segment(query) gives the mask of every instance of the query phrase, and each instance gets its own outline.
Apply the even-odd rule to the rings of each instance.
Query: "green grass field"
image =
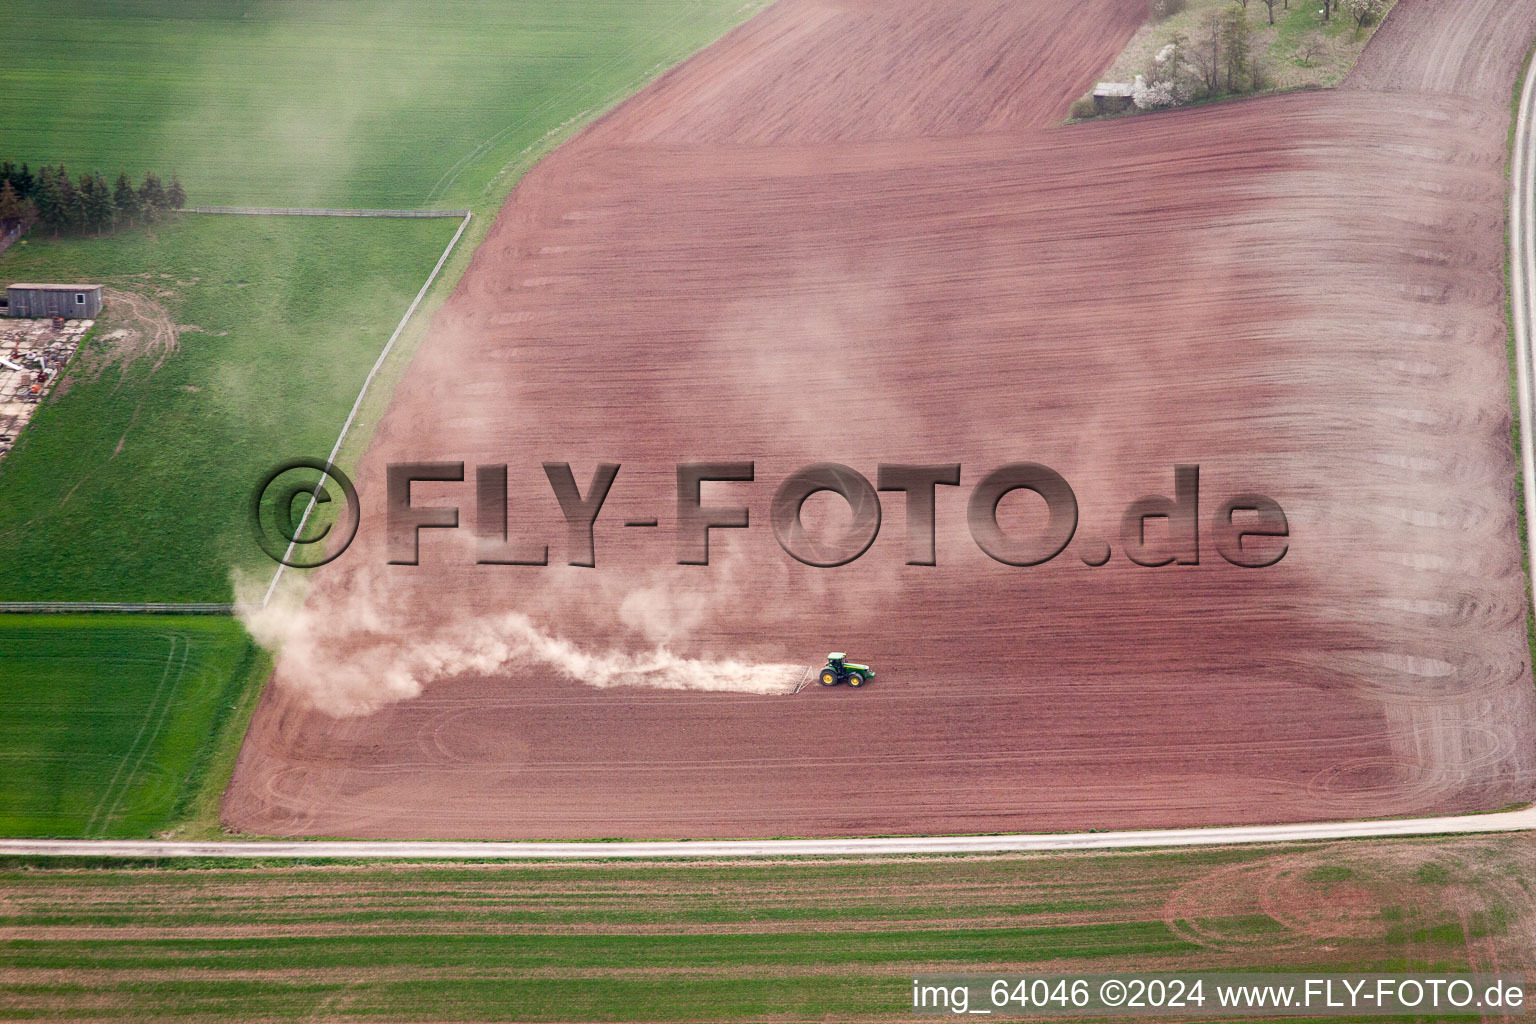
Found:
[[[179,171],[195,204],[379,206],[474,205],[500,197],[487,191],[500,171],[563,124],[601,110],[713,38],[761,3],[756,0],[355,0],[331,3],[176,0],[10,0],[5,19],[11,26],[47,24],[46,31],[9,31],[0,70],[0,134],[6,159],[65,164],[74,170]]]
[[[150,865],[0,864],[0,1015],[135,1019],[195,1016],[200,1019],[712,1021],[891,1020],[908,1016],[912,975],[917,972],[1342,971],[1466,970],[1496,953],[1511,972],[1529,962],[1520,944],[1530,905],[1506,899],[1512,882],[1536,861],[1529,840],[1510,837],[1169,853],[735,863],[233,865],[227,862]]]
[[[229,756],[230,732],[238,743],[237,709],[264,660],[238,624],[226,618],[178,616],[0,616],[0,791],[0,836],[120,837],[149,835],[207,810],[200,791],[210,765]]]
[[[370,366],[458,224],[452,220],[375,220],[184,215],[177,222],[100,241],[83,239],[15,246],[0,258],[0,279],[94,280],[158,304],[182,329],[174,353],[151,348],[152,327],[130,316],[125,301],[108,299],[104,316],[59,392],[40,411],[0,466],[0,558],[7,567],[2,596],[7,600],[228,601],[231,569],[272,572],[248,533],[245,502],[262,474],[283,457],[327,455]],[[109,337],[124,327],[139,333],[135,343]]]

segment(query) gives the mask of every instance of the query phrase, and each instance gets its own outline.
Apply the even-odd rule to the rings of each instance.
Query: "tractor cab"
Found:
[[[842,652],[832,652],[827,657],[827,663],[820,673],[820,683],[825,686],[831,686],[846,682],[856,688],[875,676],[874,670],[866,665],[851,664],[846,661],[846,654]]]

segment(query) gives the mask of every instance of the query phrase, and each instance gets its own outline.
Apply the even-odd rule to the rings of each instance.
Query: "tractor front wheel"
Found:
[[[823,686],[831,686],[836,685],[837,681],[836,673],[829,669],[822,671],[820,681]]]
[[[849,673],[848,681],[850,686],[857,687],[862,685],[865,681],[865,677],[858,672],[854,671]]]

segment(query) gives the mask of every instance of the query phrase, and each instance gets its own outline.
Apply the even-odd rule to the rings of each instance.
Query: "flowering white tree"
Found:
[[[1196,90],[1191,78],[1191,70],[1184,59],[1185,39],[1179,34],[1155,55],[1146,75],[1136,75],[1133,86],[1132,101],[1138,109],[1147,110],[1181,105],[1193,98]]]
[[[1143,75],[1135,76],[1132,98],[1134,105],[1139,109],[1146,110],[1177,105],[1170,82],[1148,84]]]

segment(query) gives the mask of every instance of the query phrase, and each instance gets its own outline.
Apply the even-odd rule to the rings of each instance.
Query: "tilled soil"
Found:
[[[1347,88],[1052,128],[1137,26],[1140,3],[782,1],[543,161],[515,191],[399,388],[360,474],[365,526],[351,550],[319,574],[305,611],[314,644],[279,660],[225,801],[226,822],[257,833],[416,837],[708,837],[1046,830],[1290,821],[1493,809],[1531,796],[1536,757],[1510,428],[1502,263],[1509,91],[1536,27],[1533,1],[1400,2]],[[596,528],[597,568],[473,566],[473,485],[416,484],[415,504],[459,503],[464,530],[423,532],[421,566],[384,566],[383,466],[415,459],[510,464],[514,533],[566,558],[566,532],[539,463],[569,461],[583,492],[597,461],[624,464]],[[939,488],[937,567],[905,566],[903,500],[887,493],[880,539],[860,560],[833,570],[801,566],[779,549],[768,523],[772,491],[790,471],[817,460],[846,463],[873,480],[879,462],[963,463],[961,488]],[[1015,460],[1045,463],[1071,482],[1082,510],[1075,540],[1050,564],[1021,569],[987,559],[965,531],[965,500],[983,474]],[[776,696],[612,686],[587,654],[658,646],[708,666],[740,661],[815,665],[832,648],[877,665],[873,685]],[[1125,559],[1119,515],[1139,495],[1173,493],[1175,464],[1200,465],[1201,564],[1143,568]],[[751,505],[751,529],[713,532],[710,567],[674,565],[675,462],[754,459],[755,482],[706,484],[704,504]],[[1216,553],[1210,517],[1227,496],[1267,494],[1286,509],[1290,549],[1273,568],[1236,568]],[[543,661],[497,640],[508,612],[575,646]],[[999,510],[1010,531],[1039,529],[1043,511],[1015,494]],[[807,519],[837,523],[818,497]]]

